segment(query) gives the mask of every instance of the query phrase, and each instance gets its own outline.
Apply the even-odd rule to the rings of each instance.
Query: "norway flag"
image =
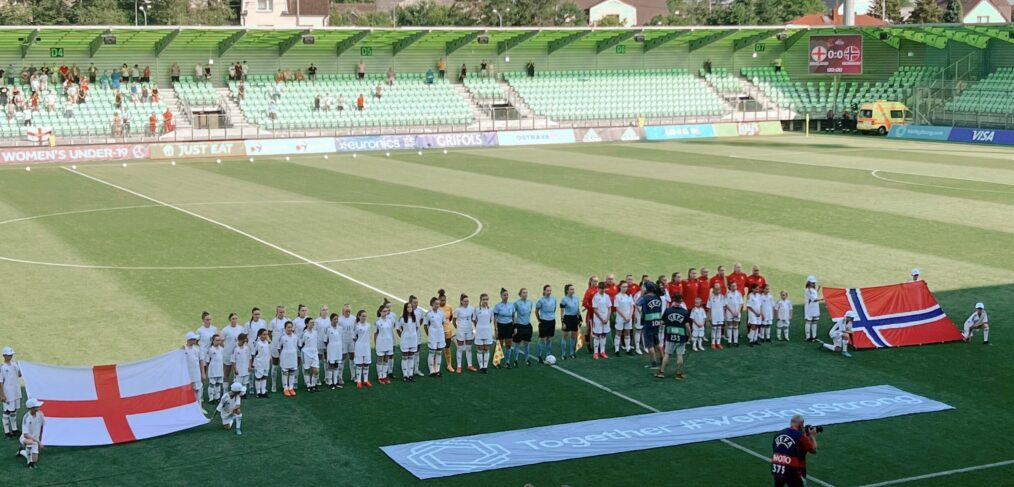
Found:
[[[854,310],[859,317],[853,322],[853,344],[857,349],[884,348],[939,343],[962,340],[962,335],[951,320],[947,317],[930,291],[925,281],[916,281],[893,285],[859,288],[822,288],[826,306],[832,318],[839,319],[849,310]]]

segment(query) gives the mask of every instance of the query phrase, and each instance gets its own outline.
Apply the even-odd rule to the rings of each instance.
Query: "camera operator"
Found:
[[[805,425],[802,415],[796,415],[791,418],[789,427],[779,432],[774,438],[772,446],[773,451],[772,460],[772,474],[774,481],[774,487],[803,487],[806,474],[806,454],[817,452],[817,437],[822,431],[822,427],[809,426]]]

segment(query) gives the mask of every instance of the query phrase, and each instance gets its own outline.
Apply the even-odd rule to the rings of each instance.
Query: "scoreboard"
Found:
[[[862,74],[863,39],[861,34],[852,34],[848,35],[834,35],[814,36],[810,38],[808,65],[810,74],[857,75]]]

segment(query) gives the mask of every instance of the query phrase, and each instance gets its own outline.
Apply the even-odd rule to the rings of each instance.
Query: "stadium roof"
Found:
[[[475,42],[483,35],[501,53],[518,46],[544,48],[550,53],[567,46],[594,47],[600,52],[614,45],[632,40],[638,34],[644,35],[645,51],[665,44],[688,45],[691,51],[721,40],[731,41],[736,49],[782,34],[787,42],[812,29],[827,30],[820,27],[780,25],[736,27],[725,26],[605,28],[571,27],[513,27],[500,29],[481,27],[432,27],[376,28],[336,27],[308,29],[291,29],[224,27],[137,27],[133,26],[113,27],[78,26],[46,27],[11,26],[0,30],[0,45],[21,45],[23,56],[34,47],[46,48],[72,44],[89,44],[93,54],[100,49],[145,48],[157,54],[170,45],[204,49],[217,48],[220,54],[232,48],[254,48],[277,49],[280,54],[292,49],[319,52],[331,51],[340,54],[354,46],[390,49],[396,54],[409,47],[442,47],[448,54]],[[933,25],[866,27],[837,27],[838,31],[860,32],[898,47],[893,38],[903,38],[942,49],[949,40],[983,48],[990,38],[1011,42],[1014,35],[1011,24],[981,26]],[[105,45],[102,40],[103,35],[114,35],[118,39],[116,45]],[[311,34],[316,41],[311,45],[300,42],[301,36]]]

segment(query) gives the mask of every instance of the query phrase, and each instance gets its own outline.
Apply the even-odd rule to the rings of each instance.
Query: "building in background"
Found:
[[[620,25],[627,27],[646,24],[657,15],[667,16],[669,12],[666,0],[577,0],[576,5],[587,13],[589,25],[597,25],[608,17],[612,17]]]
[[[1011,22],[1012,0],[961,0],[963,9],[963,16],[962,23],[967,24],[994,24],[1007,23]],[[942,10],[946,10],[948,1],[946,0],[938,0]]]
[[[240,16],[240,25],[254,27],[321,27],[327,26],[330,13],[330,0],[242,0]]]

